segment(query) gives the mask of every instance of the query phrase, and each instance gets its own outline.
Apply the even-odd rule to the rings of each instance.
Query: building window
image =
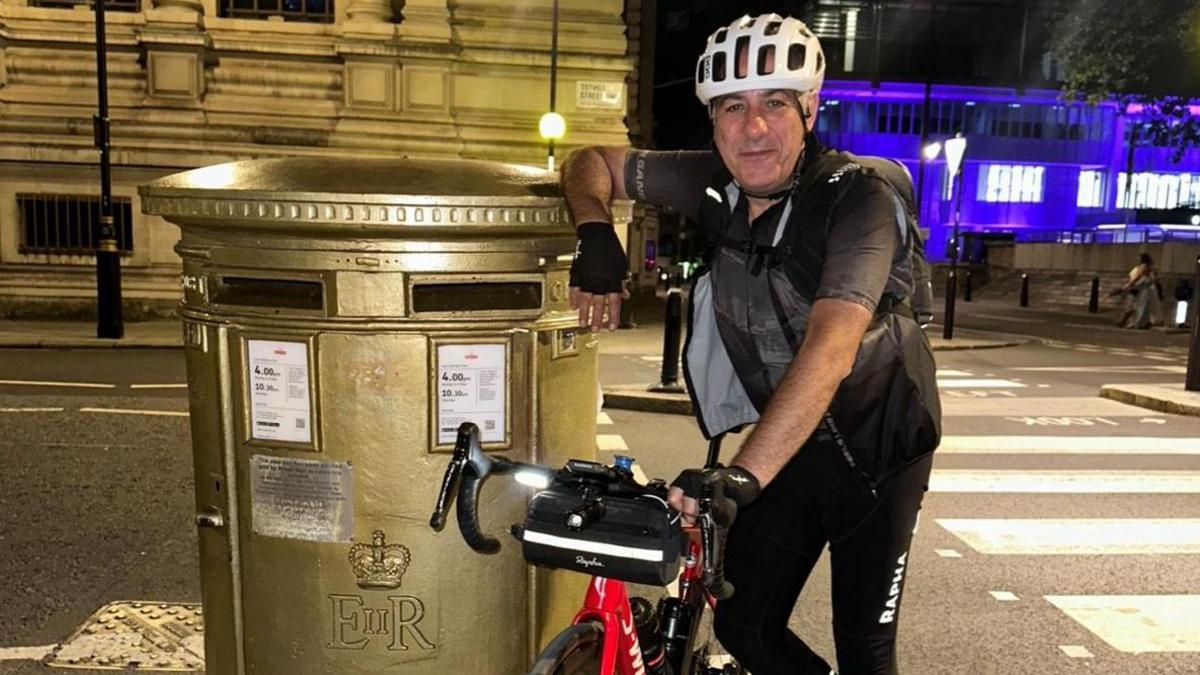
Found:
[[[1079,186],[1077,196],[1077,208],[1099,208],[1104,206],[1104,182],[1105,172],[1096,170],[1081,170],[1079,178]]]
[[[1025,165],[1002,165],[992,164],[981,167],[982,179],[979,184],[977,199],[987,202],[1015,202],[1038,203],[1042,201],[1044,175],[1044,167]]]
[[[288,21],[299,21],[329,23],[334,22],[334,0],[220,0],[219,14],[223,17],[254,19],[266,19],[270,17],[280,17]]]
[[[17,198],[18,211],[21,218],[19,254],[47,254],[92,255],[96,251],[95,234],[100,213],[100,197],[91,195],[38,194],[18,193]],[[132,225],[132,204],[129,198],[113,197],[113,212],[119,250],[125,255],[133,251]]]
[[[70,9],[82,5],[94,10],[93,2],[80,2],[76,0],[28,0],[28,6],[33,7]],[[105,11],[140,12],[140,0],[104,0]]]
[[[1181,173],[1177,174],[1168,174],[1148,172],[1135,173],[1131,187],[1133,208],[1169,209],[1200,206],[1200,174]],[[1117,187],[1117,208],[1127,208],[1126,195],[1126,173],[1122,172],[1118,174]]]

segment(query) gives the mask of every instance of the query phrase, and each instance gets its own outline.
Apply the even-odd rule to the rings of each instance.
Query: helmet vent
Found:
[[[801,44],[790,44],[788,52],[788,70],[798,70],[803,67],[806,57],[806,47]]]
[[[775,45],[767,45],[762,47],[758,50],[757,71],[759,75],[768,75],[773,73],[775,69]]]
[[[813,34],[806,28],[801,28],[799,31],[802,36],[806,38],[813,39]]]
[[[705,64],[710,62],[710,58],[706,57],[699,60],[697,64],[697,72],[696,74],[697,82],[701,84],[705,83]]]
[[[817,54],[816,69],[819,73],[823,70],[824,64],[823,56],[822,52]]]
[[[728,28],[723,28],[718,30],[714,37],[714,43],[718,44],[723,43],[726,39],[728,32]]]
[[[772,36],[777,35],[782,25],[782,23],[778,21],[772,21],[765,27],[764,32],[764,36]]]
[[[750,67],[749,60],[749,56],[750,36],[741,36],[736,40],[734,52],[735,58],[735,77],[739,79],[745,78]]]
[[[712,72],[712,81],[717,82],[723,82],[726,78],[726,70],[727,60],[725,52],[719,52],[713,55]]]

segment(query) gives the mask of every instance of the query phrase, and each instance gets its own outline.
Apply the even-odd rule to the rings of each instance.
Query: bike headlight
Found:
[[[521,469],[514,474],[514,479],[520,484],[539,489],[544,489],[550,486],[551,476],[544,471],[532,469]]]

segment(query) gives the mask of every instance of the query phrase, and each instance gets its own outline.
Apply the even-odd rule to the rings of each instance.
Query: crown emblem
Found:
[[[371,544],[357,543],[350,548],[348,560],[357,579],[357,586],[366,589],[394,589],[401,585],[402,577],[411,561],[411,555],[408,548],[400,544],[385,544],[385,533],[381,530],[373,530]]]

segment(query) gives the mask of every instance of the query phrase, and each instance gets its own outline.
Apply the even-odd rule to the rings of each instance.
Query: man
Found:
[[[572,300],[583,326],[616,328],[625,259],[611,225],[610,200],[629,197],[675,208],[696,224],[711,250],[706,271],[692,288],[685,370],[698,421],[708,438],[753,422],[757,424],[728,467],[706,477],[695,469],[683,472],[672,490],[672,505],[693,515],[698,482],[716,479],[741,507],[726,542],[726,574],[736,594],[716,607],[715,630],[723,645],[754,675],[834,672],[827,663],[786,627],[795,602],[825,544],[831,549],[833,614],[837,661],[842,675],[896,673],[895,636],[909,545],[941,429],[932,353],[907,301],[913,287],[912,254],[916,241],[902,193],[912,187],[895,163],[826,151],[813,134],[825,62],[817,39],[801,21],[772,14],[739,20],[711,35],[697,68],[696,94],[711,112],[716,153],[669,153],[593,147],[575,153],[563,168],[563,188],[581,240],[572,270]]]

